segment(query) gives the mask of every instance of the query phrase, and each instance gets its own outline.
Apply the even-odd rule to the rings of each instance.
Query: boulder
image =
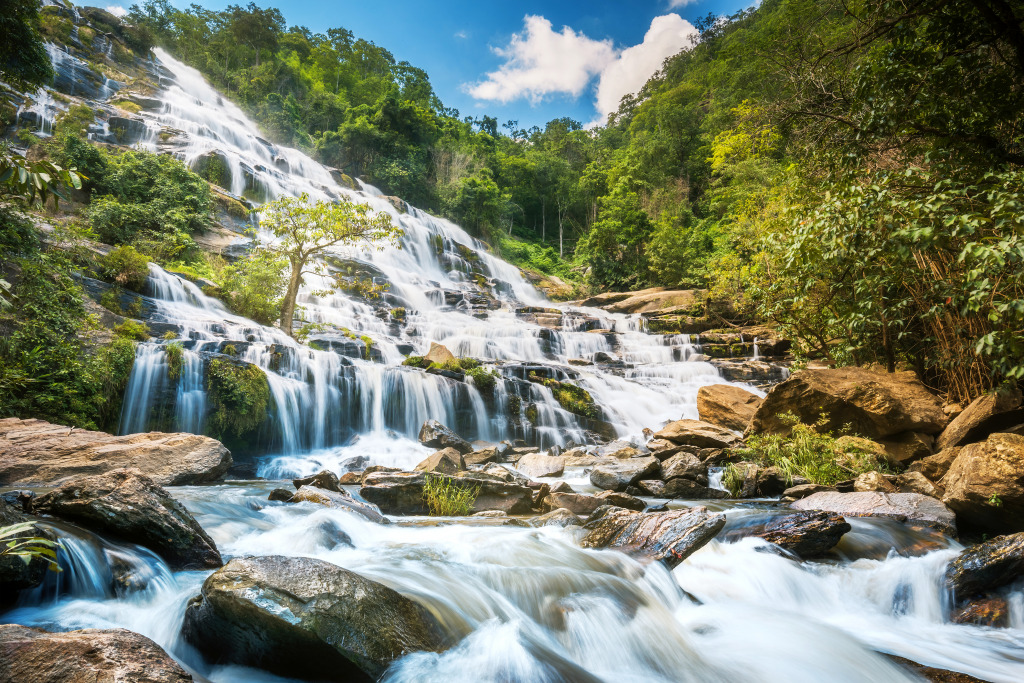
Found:
[[[1024,576],[1024,532],[997,537],[965,549],[960,555],[948,564],[944,576],[945,585],[956,597],[958,601],[966,600],[983,593],[999,588]]]
[[[936,528],[945,533],[955,536],[956,530],[956,517],[942,502],[930,497],[912,493],[851,492],[847,493],[833,492],[819,492],[791,503],[789,507],[799,510],[818,510],[835,513],[847,517],[884,516],[903,522],[918,523]]]
[[[913,471],[909,471],[892,478],[892,482],[900,493],[916,493],[932,497],[937,499],[941,499],[943,495],[943,491],[926,478],[919,472]]]
[[[843,535],[853,529],[841,515],[822,511],[813,511],[786,515],[775,516],[752,534],[768,541],[790,552],[803,559],[817,557],[825,554],[837,544]]]
[[[435,363],[439,365],[444,365],[449,362],[457,360],[456,356],[445,346],[432,341],[428,352],[424,357],[424,365]]]
[[[516,468],[526,476],[533,479],[544,477],[557,477],[562,475],[564,471],[564,458],[557,456],[550,456],[538,453],[524,455],[516,464]]]
[[[661,498],[664,497],[666,487],[664,481],[660,480],[640,480],[635,485],[636,489],[643,495]]]
[[[341,490],[339,478],[332,472],[327,470],[324,470],[312,476],[293,480],[293,485],[297,490],[304,486],[310,486],[331,491],[340,492]]]
[[[343,474],[339,479],[339,486],[354,485],[360,485],[363,477],[363,471],[351,471]]]
[[[37,499],[33,505],[36,511],[53,515],[102,534],[110,534],[147,547],[159,555],[174,569],[199,569],[221,567],[222,560],[214,542],[199,525],[188,511],[161,487],[136,469],[122,469],[99,475],[76,478]]]
[[[647,456],[602,464],[595,467],[590,474],[590,483],[600,489],[616,491],[624,491],[626,487],[632,485],[642,479],[649,479],[657,473],[659,468],[659,461],[652,456]]]
[[[697,456],[686,452],[681,452],[663,461],[661,467],[661,471],[662,479],[666,481],[679,477],[695,480],[699,477],[707,474],[707,466],[703,464]]]
[[[0,680],[6,682],[65,683],[187,683],[194,680],[159,645],[142,635],[123,629],[98,630],[90,629],[61,632],[49,632],[16,624],[1,624],[0,629]]]
[[[688,420],[684,419],[670,423],[654,434],[654,438],[664,440],[679,445],[687,445],[702,448],[729,448],[739,444],[741,438],[731,431],[709,423],[698,420]]]
[[[726,491],[711,488],[697,482],[687,479],[681,478],[677,478],[668,481],[665,485],[662,496],[666,498],[698,500],[709,499],[724,499],[730,497]]]
[[[334,509],[346,510],[359,515],[369,521],[377,523],[385,523],[389,522],[375,505],[359,501],[342,491],[333,491],[312,486],[303,486],[290,498],[289,502],[294,503],[308,502]]]
[[[885,440],[881,443],[885,452],[884,459],[898,468],[903,469],[913,462],[932,454],[935,441],[933,436],[916,432],[905,432]]]
[[[267,556],[236,558],[207,578],[200,594],[187,605],[181,634],[214,664],[238,664],[260,668],[283,677],[316,680],[373,681],[379,679],[391,662],[412,651],[442,651],[447,642],[440,626],[426,609],[386,586],[329,563],[313,558]]]
[[[822,492],[834,491],[834,488],[823,485],[810,483],[792,486],[784,490],[783,497],[795,500],[807,497],[815,493]]]
[[[597,497],[584,494],[561,492],[552,492],[544,501],[548,510],[566,509],[575,515],[588,516],[600,507],[606,503]]]
[[[951,622],[958,624],[966,624],[996,628],[1004,628],[1010,626],[1010,612],[1009,605],[1005,597],[999,596],[989,596],[971,601],[955,610],[951,616]]]
[[[1024,530],[1024,436],[997,432],[984,441],[963,446],[946,474],[939,483],[945,491],[943,502],[957,513],[958,519],[970,526],[993,531],[1012,532]]]
[[[645,502],[639,498],[625,493],[610,491],[605,491],[596,495],[595,498],[600,501],[602,505],[606,504],[636,511],[643,511],[647,506]]]
[[[762,400],[758,395],[732,385],[717,384],[700,387],[697,396],[697,407],[700,420],[723,428],[742,432],[747,428]]]
[[[378,506],[385,514],[424,515],[430,513],[423,493],[427,474],[422,472],[376,472],[365,477],[360,492],[361,497]],[[454,476],[434,474],[430,476],[442,478],[457,487],[479,489],[471,511],[501,510],[509,514],[528,514],[532,508],[532,492],[528,487],[504,481],[497,477],[475,472],[461,472]]]
[[[871,491],[878,491],[888,493],[895,493],[897,489],[885,476],[876,471],[872,471],[859,475],[854,482],[854,491],[860,492]]]
[[[268,496],[268,501],[281,502],[290,502],[294,493],[293,491],[282,488],[274,488]]]
[[[974,400],[957,416],[949,424],[937,438],[935,445],[938,450],[961,446],[986,439],[992,433],[1005,431],[1018,425],[1024,424],[1024,407],[1020,390],[1012,389],[984,395]]]
[[[474,449],[470,443],[460,437],[453,431],[436,420],[428,420],[423,423],[418,437],[420,442],[425,446],[437,449],[453,448],[463,454],[471,453]]]
[[[849,430],[877,441],[907,431],[936,434],[948,424],[942,404],[917,378],[913,372],[889,373],[868,368],[846,367],[829,369],[803,370],[772,388],[759,407],[748,429],[748,433],[789,433],[791,426],[781,418],[786,413],[793,413],[805,424],[815,424],[823,413],[828,417],[822,429],[837,432],[849,425]]]
[[[569,510],[564,508],[558,508],[545,514],[530,519],[527,523],[532,527],[555,526],[563,527],[574,526],[582,526],[582,520],[575,514]]]
[[[918,472],[931,481],[936,482],[940,481],[945,475],[956,458],[960,451],[960,447],[952,447],[943,450],[937,453],[914,462],[908,467],[908,471],[913,472]]]
[[[9,418],[0,420],[0,486],[26,485],[57,486],[77,477],[100,474],[123,468],[135,468],[147,473],[148,477],[161,486],[200,484],[221,479],[232,464],[231,454],[220,442],[208,437],[189,434],[156,432],[120,436],[52,424],[41,420]]]
[[[604,506],[593,513],[583,526],[587,532],[580,544],[588,548],[616,548],[630,551],[655,560],[662,560],[672,569],[691,554],[711,540],[725,525],[725,515],[711,513],[703,507],[647,513],[637,512],[610,506]]]
[[[461,453],[455,448],[448,447],[441,450],[437,451],[421,462],[414,468],[418,471],[445,474],[454,474],[460,471],[466,470],[466,464]]]
[[[697,447],[685,446],[674,443],[666,439],[654,438],[647,442],[646,446],[652,455],[656,457],[660,460],[665,460],[684,450],[693,454],[700,450]]]

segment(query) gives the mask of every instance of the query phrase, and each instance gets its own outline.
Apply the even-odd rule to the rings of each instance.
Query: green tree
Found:
[[[29,90],[47,83],[53,78],[51,63],[40,32],[39,3],[34,0],[5,0],[3,8],[0,12],[0,35],[4,36],[0,44],[0,74],[7,83],[20,90]]]

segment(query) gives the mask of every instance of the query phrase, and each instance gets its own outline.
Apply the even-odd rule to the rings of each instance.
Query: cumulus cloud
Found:
[[[127,14],[127,10],[123,7],[118,5],[110,5],[105,8],[107,12],[112,14],[117,17],[123,17]]]
[[[509,45],[503,48],[492,48],[494,52],[506,60],[498,70],[488,73],[485,79],[467,87],[467,92],[476,99],[505,103],[525,97],[536,104],[546,95],[557,94],[581,95],[596,75],[617,58],[611,40],[596,41],[566,26],[559,31],[554,31],[550,21],[541,16],[528,16],[524,20],[524,32],[513,34]]]
[[[608,64],[601,72],[597,90],[595,106],[601,117],[602,124],[608,114],[616,110],[622,97],[639,91],[651,76],[660,69],[665,59],[679,52],[682,48],[691,46],[700,35],[692,24],[675,14],[667,14],[653,19],[642,43],[622,50],[614,61]]]

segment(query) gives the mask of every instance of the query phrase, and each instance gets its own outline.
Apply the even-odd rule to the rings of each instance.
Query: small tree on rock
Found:
[[[294,336],[292,329],[297,296],[305,274],[325,275],[326,270],[321,257],[333,248],[341,246],[374,245],[380,250],[389,244],[397,246],[403,231],[392,222],[390,214],[374,211],[367,205],[355,203],[344,197],[337,202],[313,201],[304,193],[299,197],[284,197],[263,205],[259,210],[261,228],[273,235],[273,239],[260,247],[287,259],[290,266],[288,284],[281,307],[280,328],[288,334]],[[332,289],[316,293],[323,295],[334,293]]]

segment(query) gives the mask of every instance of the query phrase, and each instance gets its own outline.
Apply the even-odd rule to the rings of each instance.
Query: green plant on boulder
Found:
[[[497,372],[480,367],[475,367],[466,371],[466,375],[472,379],[475,386],[483,393],[491,394],[496,384],[498,376]]]
[[[152,335],[146,324],[133,320],[129,319],[113,327],[113,334],[119,338],[135,341],[148,341]]]
[[[403,360],[402,365],[413,367],[422,368],[424,365],[424,357],[420,356],[411,355]]]
[[[172,381],[177,382],[180,378],[183,365],[183,356],[184,346],[179,342],[172,342],[165,347],[165,352],[168,368],[168,376]]]
[[[587,391],[581,387],[567,382],[561,382],[552,379],[544,380],[543,384],[551,390],[555,398],[563,409],[576,415],[590,419],[601,419],[601,410]]]
[[[120,246],[113,249],[106,255],[100,258],[100,269],[102,277],[110,282],[134,291],[141,291],[149,275],[148,258],[131,246]]]
[[[464,516],[469,515],[480,492],[480,487],[464,485],[452,478],[427,474],[422,492],[431,516]]]
[[[209,362],[207,372],[207,387],[210,410],[209,423],[212,433],[218,437],[229,436],[244,439],[252,435],[265,421],[271,400],[270,390],[265,373],[257,366],[224,358],[215,358]]]
[[[533,425],[537,425],[538,419],[538,410],[536,404],[532,403],[527,406],[525,411],[525,415],[528,421]]]

